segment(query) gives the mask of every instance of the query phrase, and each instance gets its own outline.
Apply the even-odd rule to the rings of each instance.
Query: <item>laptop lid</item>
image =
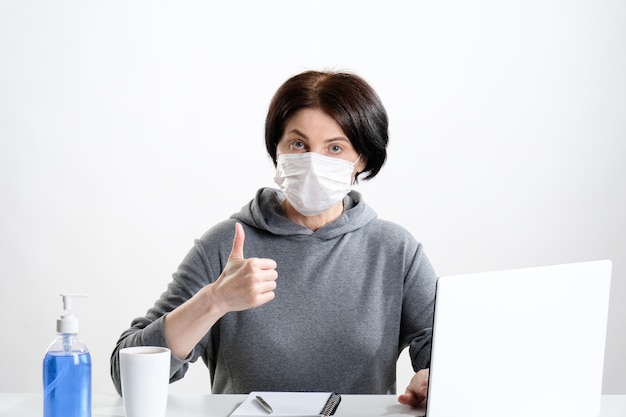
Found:
[[[606,260],[533,268],[440,277],[437,284],[429,387],[426,415],[430,417],[462,416],[467,417],[598,416],[600,405],[612,262]]]

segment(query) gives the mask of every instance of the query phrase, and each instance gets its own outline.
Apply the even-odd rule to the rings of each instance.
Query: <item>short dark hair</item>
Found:
[[[277,160],[277,145],[283,135],[286,124],[299,110],[307,108],[320,109],[334,119],[348,137],[356,151],[366,160],[365,175],[364,179],[371,179],[379,172],[386,160],[388,139],[388,119],[386,111],[374,89],[362,78],[354,74],[339,72],[306,71],[290,78],[277,90],[270,104],[265,125],[265,138],[267,150],[275,165]]]

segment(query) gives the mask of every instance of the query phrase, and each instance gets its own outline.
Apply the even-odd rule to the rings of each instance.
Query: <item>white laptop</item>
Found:
[[[426,409],[426,417],[557,417],[561,416],[592,417],[599,415],[600,406],[612,262],[606,260],[533,268],[442,277],[437,282],[436,302],[428,398]]]

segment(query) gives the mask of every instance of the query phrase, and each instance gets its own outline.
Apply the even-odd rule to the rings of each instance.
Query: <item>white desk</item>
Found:
[[[168,399],[168,406],[167,417],[228,417],[236,406],[245,399],[246,395],[175,395],[171,394]],[[398,404],[395,396],[377,395],[342,395],[342,402],[334,416],[339,417],[414,417],[423,415],[423,411]],[[42,417],[42,399],[41,394],[0,393],[0,417]],[[92,417],[125,417],[121,398],[115,395],[94,395],[92,401]],[[602,410],[599,417],[626,417],[626,395],[602,396]]]

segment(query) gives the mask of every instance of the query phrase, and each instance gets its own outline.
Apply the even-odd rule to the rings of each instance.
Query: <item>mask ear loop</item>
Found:
[[[352,181],[352,186],[356,185],[358,182],[358,176],[363,172],[361,171],[357,172],[356,172]],[[351,163],[354,169],[354,165],[358,163],[362,156],[362,154],[359,154],[359,155],[355,161]]]

